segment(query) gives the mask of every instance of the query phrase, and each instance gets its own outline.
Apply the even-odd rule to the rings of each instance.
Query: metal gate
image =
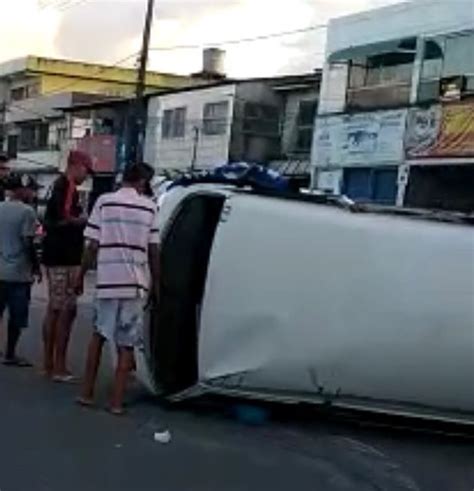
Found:
[[[389,168],[349,168],[344,170],[343,189],[343,193],[355,201],[360,202],[372,202],[381,204],[392,205],[396,204],[398,169],[391,167]]]

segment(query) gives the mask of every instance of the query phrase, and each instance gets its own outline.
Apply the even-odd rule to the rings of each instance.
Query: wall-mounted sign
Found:
[[[78,139],[76,145],[78,150],[80,150],[90,155],[93,162],[94,171],[98,173],[113,173],[116,169],[117,137],[112,135],[95,135],[93,136],[86,136],[80,139]]]
[[[457,158],[474,157],[474,103],[463,102],[449,105],[435,105],[429,108],[414,108],[409,110],[405,143],[407,159],[439,158]]]
[[[403,144],[406,121],[407,109],[361,113],[357,114],[322,117],[317,119],[314,140],[313,164],[320,167],[376,166],[381,165],[392,165],[401,163],[404,157]]]

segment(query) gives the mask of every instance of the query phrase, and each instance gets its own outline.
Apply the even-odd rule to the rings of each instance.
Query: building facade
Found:
[[[173,170],[207,169],[230,162],[242,161],[266,164],[283,171],[300,167],[309,174],[310,153],[314,119],[319,91],[320,73],[307,75],[236,81],[228,80],[205,86],[171,91],[150,97],[148,108],[148,125],[144,157],[158,169]]]
[[[422,0],[392,6],[334,20],[329,24],[326,61],[324,67],[320,101],[313,143],[312,160],[314,172],[313,181],[315,187],[334,192],[342,192],[357,200],[412,206],[470,210],[474,209],[474,200],[467,194],[468,183],[474,184],[474,58],[471,51],[474,41],[474,10],[462,0],[442,3],[433,0]]]
[[[63,110],[78,105],[111,98],[133,96],[137,77],[136,70],[95,64],[28,56],[24,58],[0,64],[0,147],[7,151],[11,158],[11,167],[19,169],[35,169],[38,175],[43,167],[45,174],[51,175],[52,169],[59,170],[68,150],[76,144],[78,132],[64,114]],[[196,83],[193,78],[161,73],[149,72],[146,79],[147,91],[167,90]]]
[[[266,81],[247,81],[241,82],[225,81],[205,86],[174,91],[150,98],[148,109],[148,124],[145,148],[145,159],[161,170],[172,170],[207,169],[233,161],[266,162],[279,155],[279,125],[281,110],[281,100]]]
[[[270,163],[271,167],[283,174],[301,177],[309,185],[311,166],[310,158],[315,118],[317,112],[322,72],[316,69],[314,73],[276,78],[272,84],[273,89],[282,98],[283,110],[281,121],[281,146],[280,159]]]

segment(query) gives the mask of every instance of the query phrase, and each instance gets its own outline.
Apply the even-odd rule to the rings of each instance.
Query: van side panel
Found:
[[[201,319],[199,346],[199,376],[201,381],[211,385],[295,395],[302,398],[312,396],[330,400],[363,400],[415,408],[420,405],[441,410],[463,411],[474,414],[474,228],[400,217],[353,213],[336,208],[241,194],[228,199],[225,218],[219,225],[211,255]]]

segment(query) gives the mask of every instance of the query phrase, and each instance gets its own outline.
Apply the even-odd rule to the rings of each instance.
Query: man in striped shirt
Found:
[[[134,363],[133,350],[141,343],[145,303],[150,293],[158,294],[157,286],[159,270],[159,240],[156,205],[144,195],[153,176],[153,169],[146,164],[132,164],[124,172],[122,187],[116,192],[103,195],[97,200],[85,230],[87,245],[78,281],[77,290],[81,291],[86,272],[97,261],[96,310],[96,320],[95,331],[90,342],[83,388],[78,403],[88,406],[93,405],[94,389],[104,341],[108,340],[116,344],[118,351],[118,358],[110,409],[115,414],[123,414],[123,400],[126,379]]]

